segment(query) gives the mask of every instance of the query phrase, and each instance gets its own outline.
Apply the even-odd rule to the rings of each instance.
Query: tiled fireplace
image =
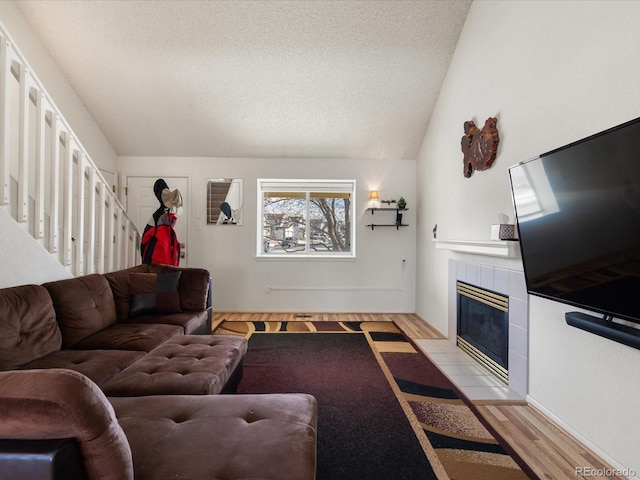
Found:
[[[487,291],[504,299],[506,314],[484,314],[488,319],[483,319],[485,332],[475,333],[471,327],[471,337],[493,336],[497,337],[501,335],[500,331],[508,330],[508,340],[504,346],[497,339],[489,338],[488,347],[479,350],[485,350],[499,362],[508,365],[508,379],[502,375],[502,381],[507,381],[509,392],[524,400],[528,391],[528,297],[523,272],[457,259],[449,259],[449,328],[448,337],[452,341],[458,337],[458,309],[460,304],[458,291],[460,282],[466,290],[468,286],[481,292]],[[483,318],[478,312],[484,309],[473,305],[467,307],[464,299],[462,308],[471,308],[473,317]]]

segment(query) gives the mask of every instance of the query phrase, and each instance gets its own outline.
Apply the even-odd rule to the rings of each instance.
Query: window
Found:
[[[258,236],[257,255],[264,257],[355,257],[354,203],[355,193],[355,180],[284,180],[258,179]]]

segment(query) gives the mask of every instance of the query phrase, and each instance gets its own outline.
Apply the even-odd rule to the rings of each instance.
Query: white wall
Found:
[[[498,212],[513,214],[507,170],[513,164],[640,116],[640,2],[549,2],[537,1],[475,1],[470,11],[418,159],[418,208],[416,313],[443,332],[447,333],[447,259],[465,256],[435,249],[431,242],[432,226],[437,223],[439,239],[489,240],[489,227]],[[530,400],[615,464],[640,471],[639,443],[640,410],[636,404],[640,395],[640,351],[567,326],[564,320],[565,306],[532,297],[530,304]],[[464,121],[472,119],[481,127],[488,116],[497,116],[500,141],[496,162],[490,170],[474,173],[470,180],[463,177],[460,144]],[[481,261],[522,270],[520,259],[496,261],[489,257],[475,257]]]
[[[189,265],[203,267],[211,271],[214,279],[214,310],[221,311],[367,312],[413,312],[415,303],[415,160],[377,160],[239,158],[158,158],[120,157],[119,164],[122,177],[152,173],[153,179],[165,176],[189,176],[189,190],[181,223],[188,220],[188,239]],[[257,178],[288,178],[299,179],[334,178],[357,179],[356,209],[356,259],[323,260],[311,259],[256,259],[256,242]],[[218,226],[206,224],[206,194],[207,178],[240,177],[244,180],[244,210],[242,226]],[[409,209],[402,220],[411,226],[399,229],[387,228],[368,229],[365,225],[372,223],[372,214],[364,210],[369,206],[370,189],[378,189],[381,199],[405,197]],[[379,211],[374,218],[376,223],[384,223]],[[395,214],[387,213],[389,222],[395,222]],[[266,286],[274,287],[269,293]]]
[[[5,207],[0,207],[0,227],[2,231],[0,238],[0,288],[3,288],[26,284],[38,284],[71,277],[61,264],[31,237],[29,233],[18,225],[11,217]]]

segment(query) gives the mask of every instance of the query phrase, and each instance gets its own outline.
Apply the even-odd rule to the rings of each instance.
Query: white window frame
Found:
[[[256,257],[262,259],[289,259],[293,260],[306,259],[352,259],[356,257],[356,179],[268,179],[258,178],[257,183],[257,219],[256,242]],[[325,252],[313,251],[309,248],[310,240],[308,234],[304,253],[290,254],[286,253],[266,252],[264,244],[264,216],[263,205],[264,193],[269,191],[306,193],[308,202],[310,192],[345,193],[349,193],[351,201],[350,212],[351,223],[350,228],[350,252]],[[307,202],[306,232],[311,232],[310,223],[308,212],[309,207]]]

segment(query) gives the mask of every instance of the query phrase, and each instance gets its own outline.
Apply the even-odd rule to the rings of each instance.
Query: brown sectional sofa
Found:
[[[234,392],[242,373],[242,358],[248,346],[244,338],[211,335],[211,280],[207,270],[143,265],[103,275],[90,275],[38,285],[29,285],[0,289],[0,473],[0,478],[166,479],[171,478],[208,479],[218,478],[315,479],[317,413],[315,399],[307,395],[215,395]]]
[[[103,275],[95,274],[36,285],[19,286],[0,290],[0,370],[22,369],[67,368],[84,374],[101,387],[152,352],[157,357],[159,353],[155,350],[175,336],[192,338],[194,333],[210,333],[210,274],[204,269],[141,265],[133,268]],[[149,308],[137,316],[132,316],[131,301],[136,297],[134,278],[156,278],[158,283],[166,276],[177,276],[179,280],[171,292],[149,292]],[[219,357],[229,360],[220,364],[218,370],[209,370],[210,375],[220,375],[226,382],[237,368],[241,368],[242,357],[246,351],[246,343],[239,339],[233,339],[217,349]],[[155,303],[160,304],[162,296],[173,299],[172,304],[157,313]],[[137,384],[129,391],[120,391],[121,395],[139,395],[138,387],[145,387]],[[165,393],[183,393],[176,389],[168,388]],[[219,393],[225,383],[215,382],[221,389],[209,393]],[[182,366],[180,372],[187,374],[189,370]],[[220,340],[209,338],[210,344]],[[197,367],[199,363],[192,359],[192,364]]]

